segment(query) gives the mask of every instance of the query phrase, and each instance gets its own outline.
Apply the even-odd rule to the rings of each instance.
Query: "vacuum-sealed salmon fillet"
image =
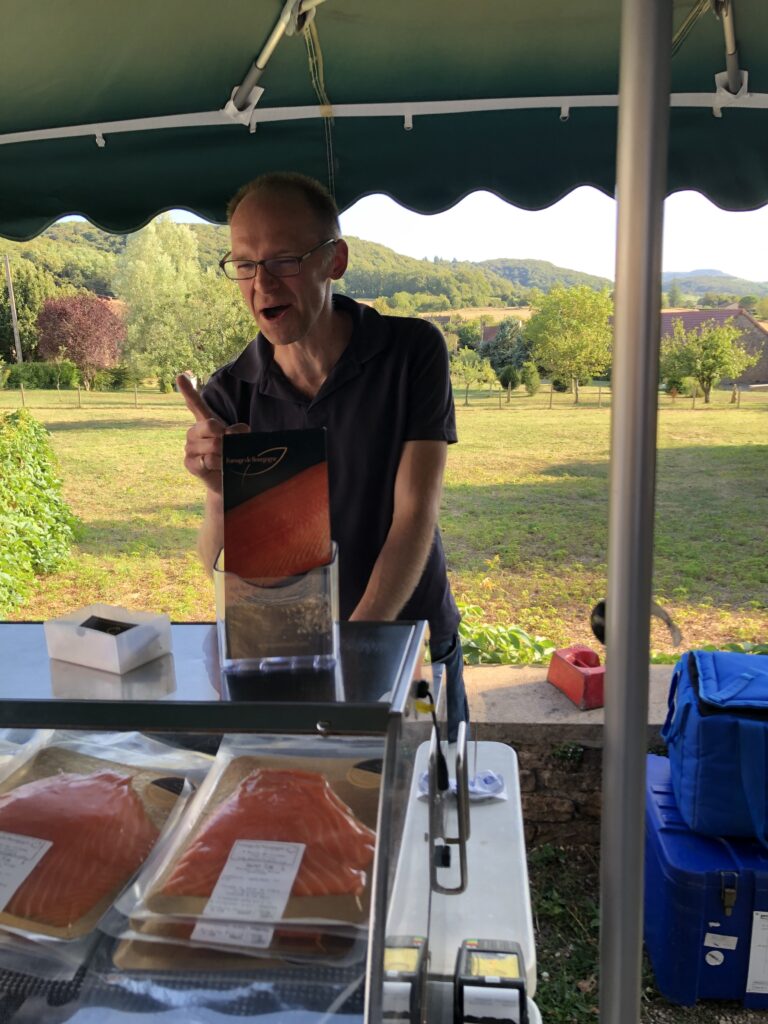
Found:
[[[147,815],[141,800],[133,789],[131,776],[105,770],[82,775],[66,772],[37,779],[0,796],[0,831],[47,841],[52,844],[4,906],[5,913],[44,924],[65,928],[82,918],[104,899],[117,893],[128,881],[145,859],[158,836],[158,831]]]
[[[315,772],[258,768],[243,779],[233,793],[213,812],[179,859],[160,891],[166,896],[210,897],[236,839],[305,843],[305,849],[292,891],[296,897],[343,895],[359,896],[366,887],[366,872],[374,858],[375,834],[361,822],[336,794],[324,776]]]

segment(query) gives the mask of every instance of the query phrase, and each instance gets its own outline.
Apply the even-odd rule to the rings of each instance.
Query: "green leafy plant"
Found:
[[[61,495],[61,484],[56,474],[56,462],[47,430],[24,409],[6,415],[0,422],[0,613],[4,614],[24,600],[35,574],[53,572],[67,561],[74,534],[75,519]]]
[[[540,664],[547,660],[554,649],[553,645],[540,636],[532,636],[519,627],[493,624],[486,622],[483,611],[479,606],[458,603],[462,618],[459,628],[465,663],[471,665],[494,664]]]

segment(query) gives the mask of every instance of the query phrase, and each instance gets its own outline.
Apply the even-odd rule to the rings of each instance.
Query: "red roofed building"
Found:
[[[731,319],[742,332],[740,343],[751,353],[762,352],[761,357],[755,365],[747,369],[737,379],[737,383],[743,386],[751,384],[768,383],[768,331],[740,306],[714,309],[676,310],[666,310],[661,312],[661,338],[672,336],[674,332],[674,321],[681,320],[685,331],[700,330],[706,324],[713,321],[719,326]],[[726,384],[732,383],[728,378],[720,382]]]

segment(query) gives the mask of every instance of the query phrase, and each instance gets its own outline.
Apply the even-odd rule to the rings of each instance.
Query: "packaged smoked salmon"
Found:
[[[225,736],[214,766],[163,849],[159,848],[132,888],[137,900],[129,907],[126,896],[118,905],[130,923],[123,937],[248,950],[280,951],[316,941],[317,935],[354,936],[368,925],[370,904],[383,739],[302,737]]]
[[[159,838],[179,816],[195,787],[202,782],[213,760],[210,756],[174,748],[137,733],[89,733],[46,731],[0,768],[0,937],[17,936],[49,944],[73,942],[92,933],[100,919],[145,862]],[[0,944],[0,967],[3,948],[13,947],[13,940]]]

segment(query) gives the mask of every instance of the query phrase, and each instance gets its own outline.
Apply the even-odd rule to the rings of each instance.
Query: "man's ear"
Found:
[[[349,253],[347,244],[344,239],[339,239],[334,247],[334,255],[329,275],[332,280],[337,280],[343,277],[348,265]]]

